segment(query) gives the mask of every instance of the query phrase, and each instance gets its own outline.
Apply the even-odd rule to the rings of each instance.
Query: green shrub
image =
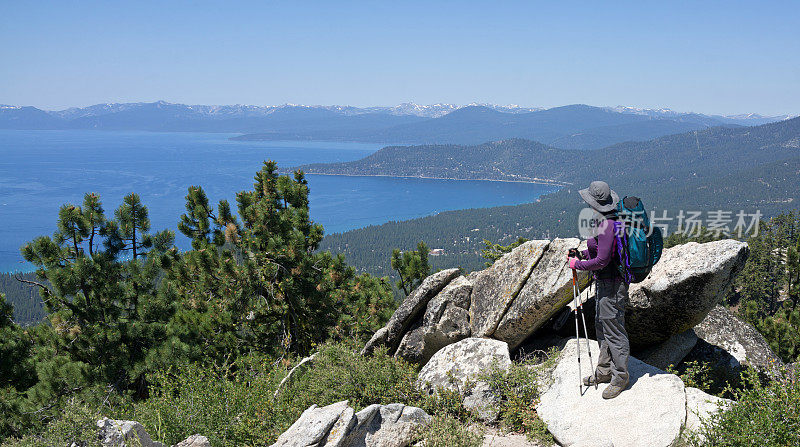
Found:
[[[793,374],[788,373],[766,384],[762,384],[757,375],[751,371],[744,374],[742,379],[747,384],[743,389],[734,392],[736,403],[727,411],[719,413],[705,421],[701,430],[701,434],[705,441],[696,435],[689,435],[688,443],[693,446],[717,446],[721,447],[750,446],[776,447],[781,446],[797,446],[800,439],[800,382],[797,369]]]
[[[447,415],[433,417],[430,424],[423,430],[421,436],[425,443],[425,447],[480,447],[483,442],[484,432],[482,428],[466,426],[462,421]]]
[[[60,418],[53,420],[39,433],[26,435],[20,439],[10,439],[3,443],[3,447],[57,447],[70,446],[73,442],[84,447],[100,446],[97,436],[97,429],[96,422],[102,417],[100,411],[75,398],[70,398],[66,403]]]
[[[553,439],[547,430],[546,426],[536,413],[535,408],[540,397],[539,387],[542,382],[548,380],[548,374],[554,365],[558,357],[558,350],[552,349],[546,353],[526,358],[518,362],[514,362],[508,370],[504,371],[495,366],[482,378],[500,398],[500,410],[499,417],[501,425],[507,429],[518,432],[524,432],[531,439],[540,441],[544,443],[552,443]]]
[[[322,345],[311,366],[298,372],[287,385],[274,395],[280,381],[288,371],[288,364],[274,365],[256,357],[240,361],[230,368],[214,368],[191,365],[151,375],[153,393],[149,399],[135,404],[123,417],[140,421],[153,437],[167,444],[173,444],[194,433],[200,433],[208,437],[214,446],[269,445],[284,431],[312,404],[322,406],[345,400],[357,411],[373,404],[403,403],[421,407],[431,414],[439,413],[453,415],[465,419],[466,412],[459,394],[445,391],[429,397],[414,387],[417,374],[416,366],[386,354],[385,348],[368,357],[360,356],[354,346],[339,343]]]

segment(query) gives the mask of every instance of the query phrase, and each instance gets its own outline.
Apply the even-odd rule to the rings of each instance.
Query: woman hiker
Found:
[[[619,261],[615,228],[617,204],[620,198],[604,181],[593,181],[588,188],[578,191],[582,198],[597,214],[596,236],[588,240],[588,249],[580,252],[576,249],[570,250],[568,261],[571,269],[592,271],[596,282],[596,313],[595,318],[596,336],[600,346],[600,353],[596,373],[582,379],[585,386],[589,386],[598,383],[611,383],[602,393],[603,399],[611,399],[619,395],[629,384],[628,361],[630,350],[628,335],[625,329],[624,318],[625,307],[628,300],[628,285],[623,279],[619,270]]]

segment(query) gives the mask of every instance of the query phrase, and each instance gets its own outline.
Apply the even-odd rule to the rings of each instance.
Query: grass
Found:
[[[503,429],[515,432],[525,433],[528,438],[548,445],[554,442],[544,423],[539,417],[535,410],[541,394],[541,388],[549,379],[549,374],[557,361],[559,352],[554,348],[546,352],[540,351],[513,363],[507,371],[494,367],[482,377],[500,398],[499,419],[500,425]]]

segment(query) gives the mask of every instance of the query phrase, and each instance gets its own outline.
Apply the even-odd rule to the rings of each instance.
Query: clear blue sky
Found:
[[[56,109],[97,103],[163,100],[191,104],[310,104],[391,105],[403,102],[461,104],[483,102],[545,107],[577,103],[671,108],[681,111],[729,114],[751,112],[770,114],[800,113],[800,4],[796,2],[613,2],[497,1],[493,2],[407,1],[332,2],[74,1],[1,1],[0,6],[0,103]]]

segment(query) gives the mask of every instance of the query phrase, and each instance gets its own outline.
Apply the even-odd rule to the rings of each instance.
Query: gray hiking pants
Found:
[[[628,361],[630,353],[630,348],[628,335],[625,329],[625,307],[628,301],[628,286],[623,280],[597,280],[596,285],[596,313],[595,318],[596,336],[600,346],[600,351],[597,368],[597,374],[605,376],[611,375],[611,384],[620,386],[627,385],[629,380],[628,369]]]

